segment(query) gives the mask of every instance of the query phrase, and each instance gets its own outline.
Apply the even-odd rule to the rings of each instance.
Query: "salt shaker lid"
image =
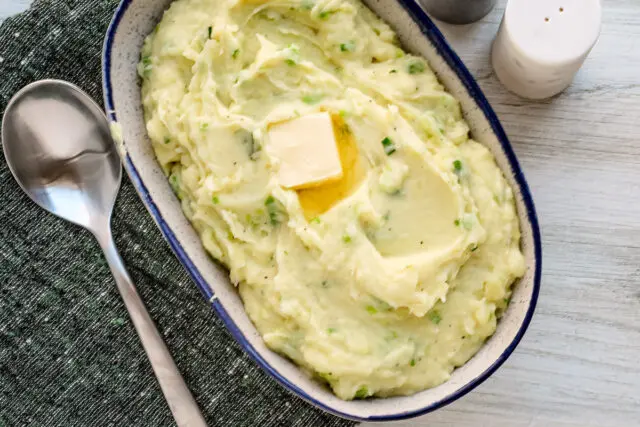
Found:
[[[600,31],[601,13],[601,5],[599,0],[510,0],[506,8],[503,22],[504,28],[515,47],[523,50],[527,57],[541,64],[555,64],[560,65],[580,61],[596,42]]]

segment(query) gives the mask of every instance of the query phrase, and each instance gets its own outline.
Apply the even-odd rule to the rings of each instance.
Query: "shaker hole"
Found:
[[[560,7],[559,10],[560,13],[563,13],[564,12],[564,8],[562,7]]]
[[[546,22],[550,22],[550,18],[549,17],[545,17],[544,20]]]

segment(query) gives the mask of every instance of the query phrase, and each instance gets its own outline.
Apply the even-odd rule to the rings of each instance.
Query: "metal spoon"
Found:
[[[88,229],[95,236],[104,252],[120,293],[178,426],[198,427],[206,425],[197,405],[137,292],[112,239],[110,220],[122,173],[121,164],[111,137],[107,121],[101,109],[76,86],[62,81],[44,80],[27,85],[13,97],[7,106],[2,124],[2,142],[7,163],[16,180],[33,201],[46,210],[62,218]]]

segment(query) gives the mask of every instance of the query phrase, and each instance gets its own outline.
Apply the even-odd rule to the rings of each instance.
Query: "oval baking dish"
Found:
[[[532,317],[539,291],[541,271],[541,250],[540,233],[533,203],[528,187],[512,148],[494,112],[471,75],[418,4],[412,0],[364,0],[365,4],[396,31],[401,42],[407,50],[426,58],[448,91],[459,100],[474,139],[488,147],[514,191],[522,232],[521,243],[527,266],[525,276],[515,283],[511,303],[498,325],[496,332],[466,364],[454,371],[450,379],[439,386],[408,396],[347,401],[337,398],[325,387],[309,377],[290,361],[268,349],[246,314],[241,300],[224,269],[212,261],[200,243],[200,239],[182,212],[180,205],[156,159],[146,132],[141,102],[139,81],[136,69],[144,39],[154,28],[172,0],[122,0],[109,27],[104,44],[102,71],[105,108],[115,134],[125,168],[133,184],[176,255],[187,270],[204,296],[242,347],[267,372],[285,387],[307,401],[333,414],[359,421],[387,421],[403,419],[427,413],[454,401],[476,387],[496,370],[513,351],[523,335]]]

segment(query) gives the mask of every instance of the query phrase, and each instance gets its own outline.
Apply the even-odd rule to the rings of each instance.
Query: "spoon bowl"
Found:
[[[122,172],[121,164],[110,137],[108,124],[102,110],[76,86],[66,82],[51,80],[44,80],[30,84],[17,93],[7,107],[3,120],[2,137],[4,151],[10,170],[22,188],[34,202],[46,210],[62,218],[94,231],[95,227],[108,221],[120,184]]]

